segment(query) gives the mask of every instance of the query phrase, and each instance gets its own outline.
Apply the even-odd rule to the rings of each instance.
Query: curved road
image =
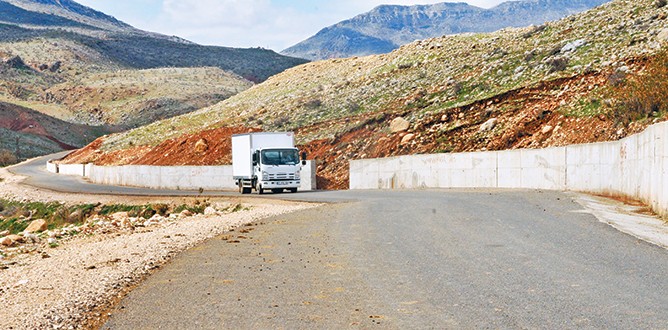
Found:
[[[116,195],[141,196],[196,196],[200,195],[211,196],[217,196],[232,195],[232,192],[218,192],[206,191],[201,194],[197,191],[177,190],[161,190],[131,187],[113,186],[99,184],[95,184],[88,182],[79,176],[61,175],[56,175],[46,171],[46,162],[50,159],[58,159],[63,157],[69,153],[69,151],[56,154],[39,157],[23,163],[7,168],[10,172],[28,177],[23,183],[34,187],[69,193],[105,194]]]
[[[574,201],[572,195],[556,192],[519,191],[443,190],[437,191],[372,192],[366,191],[323,192],[277,195],[273,197],[321,201],[346,201],[271,219],[215,239],[182,254],[148,279],[120,303],[104,328],[113,329],[161,328],[252,329],[368,328],[375,327],[386,329],[425,328],[629,328],[668,329],[668,251],[622,233],[600,222]],[[26,183],[61,191],[153,195],[181,195],[198,192],[165,191],[92,185],[74,177],[51,175],[43,170],[45,158],[14,168],[13,172],[33,176]],[[215,193],[229,196],[237,193]]]

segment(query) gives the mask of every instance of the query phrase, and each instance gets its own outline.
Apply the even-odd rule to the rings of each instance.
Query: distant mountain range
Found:
[[[507,27],[521,27],[541,24],[593,8],[610,0],[523,0],[521,1],[508,1],[490,9],[485,9],[462,3],[442,3],[431,5],[401,6],[395,5],[383,5],[365,13],[323,29],[308,39],[282,51],[281,54],[312,60],[361,56],[386,53],[412,41],[468,32],[491,32]]]
[[[233,72],[251,81],[259,82],[288,68],[304,63],[304,60],[284,56],[269,50],[257,48],[243,49],[199,45],[177,37],[139,30],[110,16],[79,4],[70,0],[0,0],[0,42],[13,42],[39,37],[67,39],[82,44],[107,57],[112,61],[125,67],[139,69],[166,67],[195,67],[212,66]]]

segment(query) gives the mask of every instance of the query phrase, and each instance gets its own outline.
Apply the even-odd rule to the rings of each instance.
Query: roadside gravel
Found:
[[[169,218],[146,227],[108,229],[89,235],[79,235],[61,242],[60,246],[51,249],[45,242],[36,250],[1,261],[0,276],[0,329],[70,329],[89,328],[104,321],[106,311],[128,291],[153,271],[170,260],[173,256],[206,240],[243,226],[252,226],[253,222],[269,217],[319,206],[314,204],[259,200],[215,199],[208,202],[217,210],[216,214]],[[169,198],[101,196],[55,193],[19,185],[22,178],[0,169],[0,197],[41,201],[58,201],[66,203],[84,203],[89,202],[120,203],[170,202]],[[240,203],[243,207],[241,211],[230,213],[222,211],[232,203]],[[171,202],[182,202],[185,198],[178,198]]]

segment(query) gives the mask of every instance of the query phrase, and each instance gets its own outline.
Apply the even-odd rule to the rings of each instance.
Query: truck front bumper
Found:
[[[283,188],[287,189],[292,188],[299,188],[301,184],[299,180],[292,180],[288,181],[263,181],[259,184],[261,184],[263,189],[278,189]]]

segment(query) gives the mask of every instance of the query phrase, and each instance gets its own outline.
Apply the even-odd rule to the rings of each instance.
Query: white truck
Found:
[[[259,194],[263,194],[266,190],[270,190],[274,193],[279,193],[285,189],[295,193],[301,185],[301,167],[306,164],[306,153],[302,153],[300,163],[299,151],[294,144],[294,134],[290,132],[258,132],[260,133],[237,134],[232,136],[232,151],[233,177],[240,193],[249,194],[254,188]]]

